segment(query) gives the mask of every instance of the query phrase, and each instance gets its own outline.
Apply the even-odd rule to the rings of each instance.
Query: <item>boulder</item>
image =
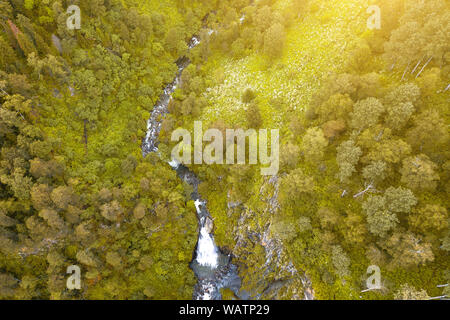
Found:
[[[208,233],[212,233],[214,228],[214,224],[212,219],[208,217],[207,217],[205,221],[205,222],[204,226],[207,232]]]

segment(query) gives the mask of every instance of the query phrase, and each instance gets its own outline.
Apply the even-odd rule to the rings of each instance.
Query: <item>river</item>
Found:
[[[184,166],[174,160],[168,163],[177,173],[180,178],[192,186],[194,190],[191,197],[195,204],[198,221],[199,235],[192,261],[189,266],[194,272],[198,280],[194,290],[193,300],[219,300],[222,298],[221,289],[228,288],[238,297],[241,285],[241,281],[238,275],[237,267],[233,265],[231,256],[226,254],[222,253],[215,243],[213,232],[213,220],[207,208],[207,202],[203,200],[198,191],[199,179],[194,173]],[[166,86],[163,93],[151,112],[147,127],[147,134],[142,145],[142,151],[144,157],[153,152],[158,152],[158,138],[161,128],[161,124],[164,117],[168,112],[168,106],[174,92],[180,83],[182,71],[191,63],[187,57],[182,57],[177,62],[178,72],[173,82]],[[200,42],[198,38],[194,36],[189,43],[189,50],[197,46]]]

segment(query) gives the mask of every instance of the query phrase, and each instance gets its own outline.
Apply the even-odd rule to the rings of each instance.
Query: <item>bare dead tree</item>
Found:
[[[417,69],[425,57],[425,54],[418,62],[414,68],[411,72],[411,74],[414,74]]]
[[[419,72],[416,77],[416,80],[424,70],[429,63],[430,63],[433,58],[432,56],[425,64]]]
[[[450,84],[445,88],[444,92],[448,91],[450,88]]]
[[[9,96],[11,95],[7,92],[1,87],[0,86],[0,91],[5,95]],[[20,111],[16,111],[23,120],[26,120],[22,113]]]
[[[401,81],[403,81],[408,70],[410,66],[411,62],[410,61],[405,69],[401,79]]]
[[[381,287],[379,288],[369,288],[361,291],[361,293],[363,293],[371,291],[383,289]]]
[[[378,190],[374,189],[373,182],[370,182],[366,187],[365,185],[365,189],[362,191],[354,195],[353,198],[357,198],[364,195],[365,194],[369,192],[372,193],[370,192],[375,192]]]
[[[375,141],[379,142],[382,137],[383,137],[384,133],[384,128],[375,138],[374,136]]]
[[[418,161],[420,161],[418,157],[416,157],[414,162],[411,163],[417,168],[420,168],[421,166],[420,162]]]
[[[441,295],[443,296],[432,297],[428,299],[430,300],[434,300],[447,298],[449,296],[447,295]],[[435,286],[438,288],[443,288],[449,286],[449,283],[445,284]]]
[[[5,95],[9,96],[9,95],[4,89],[0,87],[0,91]]]
[[[17,111],[17,112],[23,120],[26,120],[22,113],[19,111]]]
[[[427,300],[433,300],[442,299],[447,297],[447,295],[441,295],[443,296],[432,297]]]

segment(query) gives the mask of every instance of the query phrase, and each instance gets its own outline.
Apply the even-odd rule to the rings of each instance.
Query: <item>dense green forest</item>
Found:
[[[302,299],[306,290],[317,299],[423,299],[450,294],[450,274],[449,184],[450,174],[449,124],[450,74],[450,3],[445,0],[114,0],[2,0],[0,6],[0,299],[191,299],[197,279],[189,266],[197,242],[198,228],[191,188],[169,166],[172,132],[179,127],[192,129],[195,121],[202,121],[204,128],[280,129],[280,169],[276,177],[261,176],[259,165],[189,165],[201,181],[199,190],[213,216],[215,241],[222,250],[231,254],[242,281],[242,290],[259,299]],[[160,156],[153,152],[143,158],[141,147],[150,113],[166,85],[172,82],[178,70],[176,60],[187,55],[191,63],[183,72],[160,131]],[[382,289],[364,292],[369,265],[380,266]],[[82,270],[82,289],[68,291],[66,268],[78,264]],[[81,29],[69,30],[67,8],[74,3],[82,12]],[[371,30],[367,25],[369,5],[381,8],[381,28]],[[196,34],[201,44],[188,51],[188,42]],[[234,294],[223,292],[224,299],[236,299]],[[275,291],[270,283],[282,283]]]

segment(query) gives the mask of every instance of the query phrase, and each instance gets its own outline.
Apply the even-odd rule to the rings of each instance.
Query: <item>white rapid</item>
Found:
[[[172,167],[172,168],[176,170],[180,165],[180,164],[176,159],[173,159],[167,163]]]
[[[210,234],[209,235],[204,227],[202,227],[198,243],[197,252],[197,257],[196,259],[199,264],[203,266],[208,266],[212,268],[217,268],[218,264],[218,256],[217,249],[212,238]]]
[[[201,227],[200,234],[197,246],[196,257],[197,262],[202,266],[206,266],[214,269],[218,267],[218,261],[219,255],[218,250],[211,235],[208,231],[205,225],[205,217],[202,217],[200,221],[201,221]],[[202,214],[201,208],[205,203],[198,199],[195,202],[197,213],[200,217]]]

